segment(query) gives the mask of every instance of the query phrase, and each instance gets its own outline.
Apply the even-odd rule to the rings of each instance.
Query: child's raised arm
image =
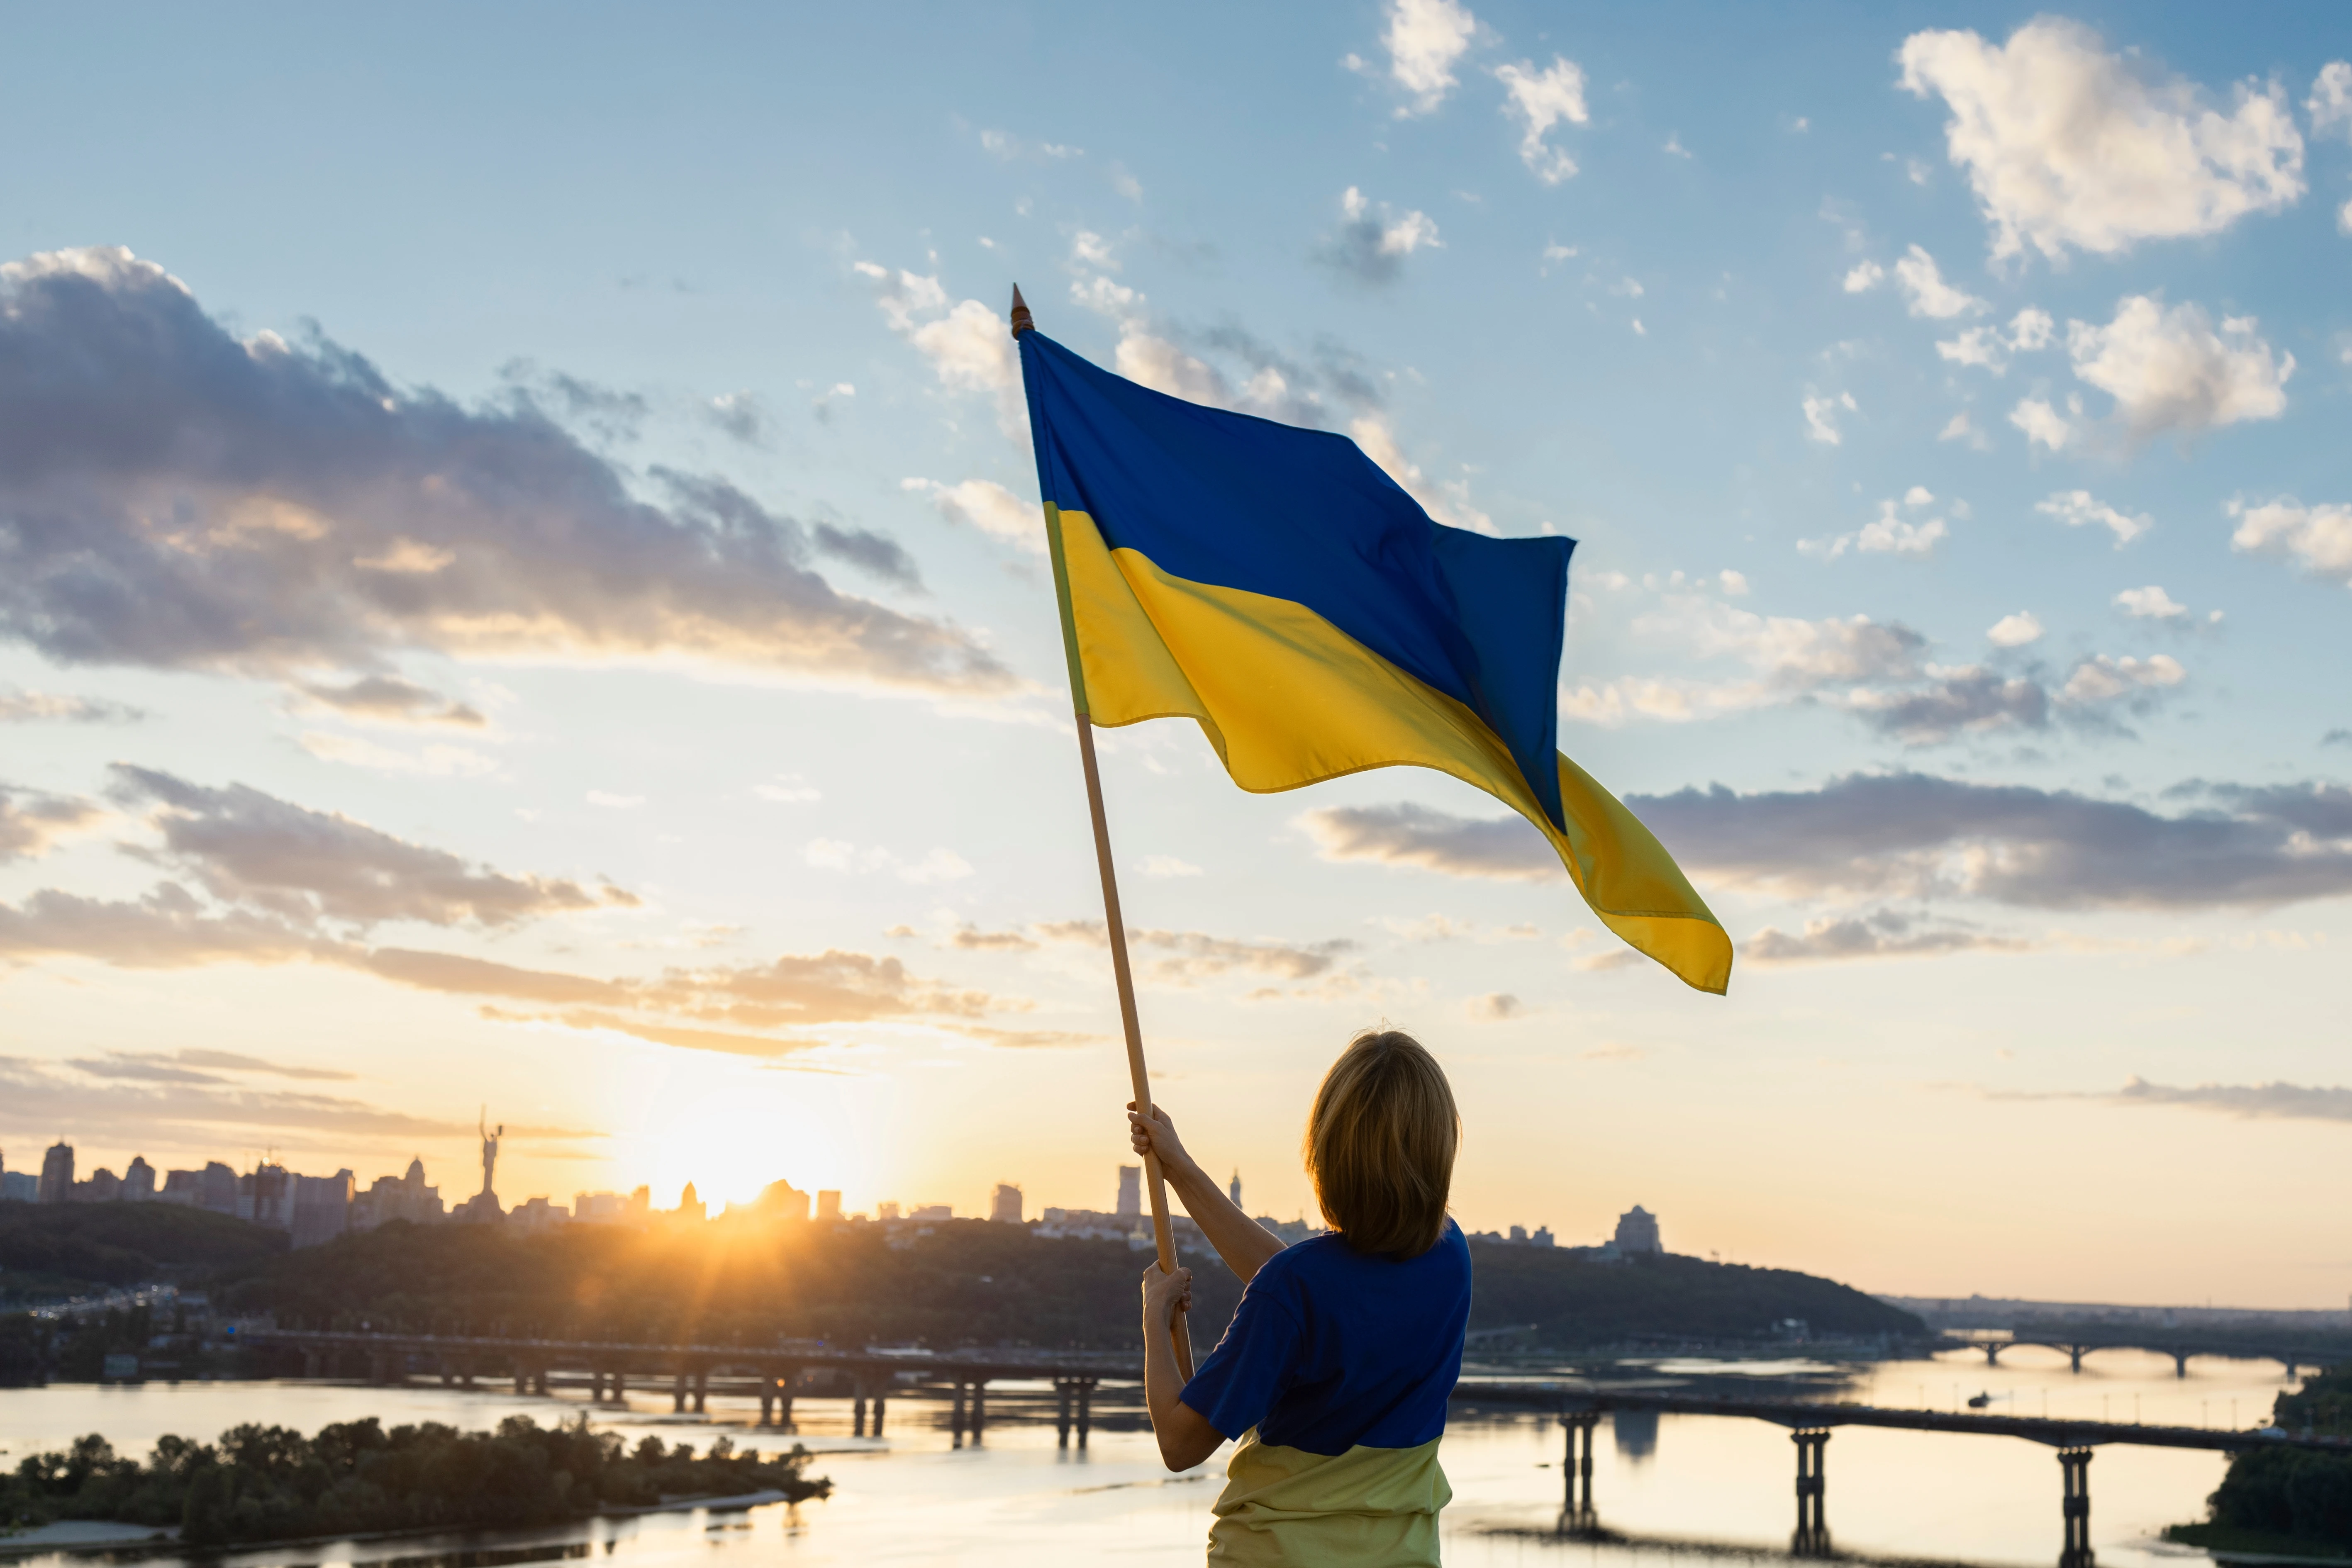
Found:
[[[1166,1112],[1155,1106],[1148,1121],[1130,1102],[1128,1113],[1133,1146],[1138,1155],[1156,1155],[1166,1179],[1232,1272],[1246,1285],[1263,1263],[1284,1249],[1281,1240],[1249,1218],[1186,1152]]]

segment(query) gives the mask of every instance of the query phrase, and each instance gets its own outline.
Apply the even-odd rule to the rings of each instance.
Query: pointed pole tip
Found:
[[[1017,339],[1023,332],[1034,329],[1034,324],[1033,316],[1024,299],[1017,283],[1013,287],[1010,319],[1012,335]]]

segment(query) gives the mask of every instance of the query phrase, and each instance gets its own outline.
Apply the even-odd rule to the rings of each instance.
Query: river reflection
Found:
[[[204,1561],[231,1568],[468,1568],[593,1555],[657,1568],[732,1552],[740,1563],[1031,1564],[1120,1559],[1143,1563],[1198,1563],[1223,1459],[1180,1478],[1166,1476],[1136,1412],[1106,1400],[1087,1450],[1057,1448],[1048,1389],[992,1385],[989,1429],[980,1444],[955,1444],[944,1400],[901,1394],[881,1439],[851,1437],[847,1401],[801,1399],[793,1435],[751,1430],[757,1407],[713,1394],[708,1418],[672,1416],[666,1396],[619,1412],[561,1394],[552,1398],[441,1388],[267,1383],[0,1390],[0,1464],[93,1430],[136,1455],[166,1432],[208,1438],[238,1421],[267,1420],[304,1429],[373,1414],[389,1425],[428,1419],[482,1428],[512,1413],[545,1421],[584,1414],[631,1439],[649,1432],[700,1444],[724,1432],[744,1447],[806,1442],[837,1488],[828,1501],[647,1516],[499,1538],[406,1539],[240,1552]],[[1566,1438],[1555,1419],[1528,1412],[1456,1412],[1443,1453],[1456,1499],[1445,1516],[1445,1558],[1453,1564],[1655,1564],[1686,1555],[1785,1552],[1794,1521],[1795,1451],[1784,1429],[1748,1420],[1647,1414],[1619,1416],[1596,1449],[1593,1490],[1599,1522],[1627,1541],[1559,1540]],[[1827,1521],[1841,1552],[1896,1561],[2047,1565],[2059,1552],[2060,1469],[2053,1450],[2021,1439],[1839,1427],[1826,1449]],[[1824,1396],[1947,1410],[1982,1392],[1995,1412],[2188,1425],[2257,1425],[2286,1383],[2276,1364],[2200,1359],[2179,1380],[2169,1359],[2118,1351],[2094,1355],[2074,1375],[2062,1355],[2021,1348],[1990,1368],[1974,1353],[1843,1370],[1812,1364],[1660,1362],[1618,1370],[1663,1384],[1727,1377],[1801,1380]],[[2109,1568],[2200,1558],[2152,1542],[2161,1525],[2198,1517],[2225,1463],[2217,1453],[2103,1446],[2091,1469],[2094,1544]],[[56,1553],[26,1561],[45,1568],[89,1561]]]

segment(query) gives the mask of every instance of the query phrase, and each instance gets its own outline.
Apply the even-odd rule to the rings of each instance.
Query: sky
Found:
[[[1164,721],[1098,736],[1156,1097],[1255,1212],[1313,1218],[1297,1145],[1314,1083],[1356,1029],[1410,1029],[1446,1063],[1465,1117],[1456,1216],[1594,1242],[1638,1201],[1675,1250],[1824,1273],[1880,1291],[2334,1308],[2352,1300],[2352,1086],[2336,965],[2352,931],[2352,479],[2343,432],[2352,370],[2352,26],[2338,7],[1652,6],[1618,11],[1400,0],[1277,9],[404,7],[396,13],[20,8],[1,74],[0,587],[0,1159],[21,1170],[62,1134],[89,1166],[257,1159],[371,1181],[420,1155],[450,1197],[473,1190],[478,1115],[503,1124],[502,1198],[635,1187],[742,1201],[771,1181],[975,1214],[1010,1180],[1029,1207],[1111,1206],[1129,1092],[1006,305],[1016,281],[1057,341],[1160,391],[1349,435],[1447,526],[1574,538],[1559,744],[1658,832],[1738,945],[1728,997],[1699,995],[1603,934],[1533,831],[1464,784],[1396,768],[1275,797],[1236,790],[1193,726]]]

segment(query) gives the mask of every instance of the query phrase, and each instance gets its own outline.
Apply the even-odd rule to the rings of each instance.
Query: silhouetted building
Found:
[[[1096,1210],[1047,1207],[1043,1210],[1037,1234],[1044,1237],[1131,1241],[1137,1230],[1135,1219]]]
[[[414,1224],[436,1223],[445,1218],[444,1205],[437,1187],[427,1184],[421,1157],[415,1157],[401,1177],[381,1176],[364,1192],[354,1197],[349,1228],[366,1231],[399,1219]]]
[[[255,1171],[238,1179],[236,1216],[263,1227],[283,1230],[290,1229],[290,1210],[288,1173],[283,1166],[265,1161],[257,1165]]]
[[[1629,1256],[1639,1253],[1660,1253],[1664,1252],[1657,1218],[1637,1205],[1620,1218],[1614,1235],[1614,1242],[1620,1254]]]
[[[141,1155],[134,1155],[124,1176],[120,1196],[123,1201],[142,1202],[152,1200],[156,1193],[156,1174],[152,1166]]]
[[[37,1200],[43,1203],[62,1203],[70,1201],[73,1196],[75,1158],[73,1147],[61,1139],[45,1152]]]
[[[569,1222],[572,1216],[562,1206],[552,1204],[544,1196],[532,1197],[515,1208],[507,1217],[507,1222],[526,1233],[535,1233],[557,1228]]]
[[[1528,1242],[1528,1233],[1523,1226],[1513,1225],[1508,1228],[1507,1239],[1509,1243],[1524,1245]]]
[[[1141,1167],[1121,1165],[1118,1168],[1118,1184],[1116,1213],[1130,1218],[1139,1218],[1142,1212],[1141,1187]]]
[[[18,1171],[0,1171],[0,1200],[30,1203],[37,1201],[39,1189],[38,1177],[32,1173]]]
[[[1020,1224],[1024,1221],[1024,1196],[1020,1187],[1011,1183],[998,1183],[992,1190],[989,1217],[992,1222]]]
[[[574,1222],[614,1224],[633,1223],[642,1217],[633,1198],[611,1192],[576,1194],[571,1211],[571,1218]]]
[[[883,1222],[896,1222],[901,1218],[901,1207],[897,1201],[883,1201],[877,1204],[877,1219]]]
[[[815,1218],[822,1222],[838,1222],[842,1218],[841,1193],[835,1189],[820,1189],[816,1195]]]
[[[912,1208],[907,1217],[910,1221],[924,1222],[943,1222],[952,1218],[951,1206],[945,1204],[920,1205]]]
[[[219,1162],[209,1162],[202,1171],[174,1170],[167,1173],[156,1196],[159,1201],[234,1215],[238,1211],[238,1178],[231,1167]]]
[[[689,1181],[684,1186],[675,1216],[680,1218],[699,1221],[707,1218],[707,1207],[698,1197],[694,1184]]]
[[[287,1225],[294,1248],[320,1245],[345,1233],[350,1223],[355,1183],[353,1175],[347,1167],[328,1177],[290,1176]]]
[[[788,1180],[779,1180],[763,1188],[755,1206],[761,1218],[802,1221],[807,1220],[811,1211],[811,1195],[797,1188]]]
[[[121,1181],[109,1167],[101,1166],[95,1169],[88,1180],[74,1182],[72,1197],[74,1202],[116,1201],[121,1196]]]
[[[1243,1206],[1243,1189],[1237,1168],[1232,1176],[1228,1191],[1230,1200],[1237,1209]]]
[[[1541,1248],[1552,1248],[1556,1245],[1554,1236],[1548,1227],[1539,1227],[1533,1233],[1529,1240],[1532,1245]]]

